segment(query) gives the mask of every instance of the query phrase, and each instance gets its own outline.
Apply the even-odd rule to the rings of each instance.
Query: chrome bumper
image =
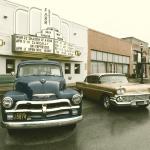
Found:
[[[48,127],[61,126],[74,124],[80,121],[80,119],[81,121],[83,117],[82,115],[80,116],[69,118],[61,119],[53,120],[39,121],[35,121],[19,122],[6,122],[2,121],[1,124],[2,122],[2,127],[4,127],[10,129],[18,129],[33,128],[43,128]]]
[[[150,100],[136,100],[128,102],[118,102],[115,100],[111,100],[111,103],[116,106],[131,106],[135,107],[145,105],[149,105],[150,104]]]

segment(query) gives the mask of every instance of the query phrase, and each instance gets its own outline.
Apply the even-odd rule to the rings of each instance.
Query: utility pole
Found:
[[[143,84],[144,84],[143,79],[144,68],[143,63],[143,44],[141,42],[140,46],[141,50],[141,66],[140,70],[141,68],[140,74],[141,72],[141,78],[140,83]]]

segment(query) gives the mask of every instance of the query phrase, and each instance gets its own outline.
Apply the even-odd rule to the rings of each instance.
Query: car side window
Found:
[[[85,82],[90,83],[90,76],[87,76],[84,81]]]
[[[92,83],[99,83],[99,76],[93,76],[92,79]]]
[[[85,82],[92,83],[99,83],[99,77],[97,76],[88,76],[87,78],[86,76]]]

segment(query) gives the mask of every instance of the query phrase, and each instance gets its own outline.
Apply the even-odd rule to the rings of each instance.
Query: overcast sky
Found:
[[[133,36],[150,44],[150,0],[8,0],[14,2],[30,7],[35,6],[33,7],[44,8],[48,8],[52,11],[57,14],[62,18],[69,20],[96,30],[105,33],[119,38]]]

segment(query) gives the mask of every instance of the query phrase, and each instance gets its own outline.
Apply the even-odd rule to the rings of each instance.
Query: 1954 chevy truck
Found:
[[[53,61],[34,60],[30,61],[26,61],[22,62],[18,65],[15,83],[13,91],[8,91],[4,96],[1,103],[2,119],[2,127],[7,128],[9,133],[11,133],[15,130],[12,129],[36,128],[40,128],[56,126],[71,125],[75,125],[78,121],[82,120],[82,98],[78,92],[70,88],[66,88],[66,83],[63,74],[61,66],[58,62]]]

